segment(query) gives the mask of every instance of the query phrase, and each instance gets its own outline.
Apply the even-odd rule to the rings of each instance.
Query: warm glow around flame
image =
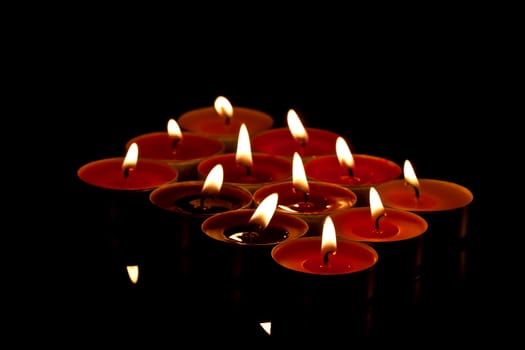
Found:
[[[324,221],[323,225],[322,236],[321,249],[321,253],[324,257],[324,255],[330,252],[335,253],[337,249],[337,245],[335,227],[332,218],[329,216],[327,216]]]
[[[303,162],[301,157],[298,152],[294,152],[293,159],[293,167],[292,172],[293,188],[298,191],[305,193],[309,193],[309,185],[307,179]]]
[[[175,119],[169,119],[167,126],[168,135],[173,138],[176,138],[181,139],[182,137],[182,133],[180,128],[178,124]]]
[[[379,216],[381,216],[384,214],[385,210],[378,192],[377,191],[374,187],[370,188],[369,196],[370,208],[372,217],[375,221]]]
[[[122,167],[124,169],[134,168],[136,166],[138,158],[138,147],[137,143],[132,143],[129,148],[128,147],[127,153],[123,162]]]
[[[202,189],[202,193],[210,195],[214,195],[220,192],[222,186],[224,174],[223,168],[222,164],[216,164],[208,174],[203,185]]]
[[[353,168],[355,163],[354,160],[353,156],[347,143],[342,137],[338,137],[336,141],[336,151],[337,157],[341,166],[344,166],[348,168]]]
[[[290,131],[294,139],[304,144],[308,141],[308,136],[307,132],[295,110],[290,109],[287,114],[287,123]]]
[[[251,217],[248,223],[254,223],[262,227],[260,228],[262,229],[266,228],[274,214],[278,203],[278,193],[275,192],[269,195],[263,200],[261,202],[257,207]]]
[[[409,184],[417,189],[419,189],[419,182],[414,170],[409,160],[405,160],[403,169],[405,181]]]
[[[127,268],[128,275],[132,283],[135,284],[137,283],[139,275],[139,270],[138,265],[129,265],[125,267]]]
[[[239,131],[237,147],[236,154],[236,161],[237,163],[246,167],[251,167],[253,163],[252,156],[250,139],[248,131],[245,123],[242,123]]]
[[[233,109],[232,105],[228,99],[222,96],[220,96],[215,99],[214,106],[215,109],[219,115],[231,119],[233,115]]]

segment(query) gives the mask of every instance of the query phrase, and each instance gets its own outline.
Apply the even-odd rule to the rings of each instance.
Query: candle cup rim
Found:
[[[249,244],[245,244],[228,239],[224,234],[224,228],[222,231],[215,229],[213,231],[209,229],[211,225],[219,223],[218,221],[226,219],[226,217],[234,215],[239,215],[243,218],[247,219],[246,222],[255,211],[255,208],[248,208],[244,209],[238,209],[226,212],[218,213],[204,220],[201,225],[201,231],[209,237],[217,241],[234,244],[240,246],[274,246],[279,243],[295,239],[304,236],[308,232],[309,226],[306,221],[300,218],[275,211],[270,221],[269,226],[272,226],[272,222],[276,220],[285,221],[284,227],[287,222],[293,230],[289,230],[290,235],[279,242],[273,242]]]

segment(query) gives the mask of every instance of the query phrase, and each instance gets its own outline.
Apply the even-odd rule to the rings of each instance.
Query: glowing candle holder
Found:
[[[137,258],[136,250],[143,252],[144,240],[144,228],[151,227],[153,223],[144,220],[152,213],[152,207],[149,201],[148,197],[152,190],[158,187],[178,180],[178,170],[162,162],[153,160],[139,158],[138,153],[130,151],[137,149],[132,145],[128,150],[126,157],[116,157],[99,160],[88,163],[78,169],[77,176],[86,186],[85,200],[94,204],[88,207],[92,212],[88,217],[94,221],[100,220],[98,226],[102,232],[108,231],[111,246],[115,246],[132,260]],[[130,156],[131,152],[135,156]]]
[[[210,267],[215,270],[213,282],[215,290],[219,292],[218,286],[223,286],[224,298],[228,298],[232,306],[228,312],[239,311],[242,317],[249,315],[251,322],[255,316],[258,322],[269,318],[270,306],[274,303],[272,294],[273,286],[273,273],[275,266],[271,257],[271,250],[277,243],[293,240],[305,234],[308,229],[308,224],[302,219],[279,212],[274,212],[266,226],[251,222],[252,218],[265,209],[264,203],[256,209],[240,209],[216,214],[206,219],[202,225],[202,230],[216,245],[215,254],[209,255]]]
[[[176,122],[171,118],[168,124],[168,131],[164,132],[152,132],[137,136],[128,141],[127,146],[133,143],[137,144],[141,151],[141,157],[162,161],[177,169],[179,174],[178,181],[197,180],[198,176],[196,168],[199,162],[208,157],[223,153],[226,146],[217,139],[189,132],[182,132],[174,126],[174,131],[171,131],[169,126]]]
[[[410,211],[422,216],[429,223],[429,228],[424,238],[424,250],[423,295],[440,298],[447,293],[455,293],[465,276],[467,267],[469,212],[474,197],[471,191],[465,187],[452,182],[433,179],[418,179],[409,161],[405,161],[404,167],[405,179],[399,179],[386,182],[377,186],[377,190],[381,196],[385,206]]]
[[[225,152],[234,152],[239,131],[241,125],[245,124],[252,135],[271,128],[274,122],[273,117],[266,113],[255,109],[237,106],[232,106],[230,102],[221,95],[215,101],[214,106],[200,108],[188,111],[179,116],[177,120],[182,129],[217,139],[225,144]]]
[[[279,281],[272,323],[272,336],[276,338],[291,339],[315,339],[320,335],[327,336],[331,339],[340,339],[343,335],[351,339],[366,338],[371,331],[370,315],[374,293],[375,266],[378,260],[378,253],[368,244],[347,239],[333,233],[336,242],[335,255],[322,249],[327,228],[323,228],[323,236],[303,237],[281,243],[272,248],[272,258],[279,267],[275,280]]]
[[[376,190],[373,186],[370,191],[370,201],[371,207],[359,207],[331,215],[336,230],[340,236],[353,240],[369,244],[376,250],[379,256],[375,274],[376,288],[373,316],[373,331],[379,334],[397,334],[410,320],[420,302],[424,249],[424,234],[428,228],[428,223],[420,216],[414,213],[402,210],[390,208],[383,208]]]

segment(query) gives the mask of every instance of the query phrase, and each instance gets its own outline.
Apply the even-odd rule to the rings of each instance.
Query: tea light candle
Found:
[[[88,208],[94,212],[89,217],[92,221],[100,220],[99,226],[101,232],[106,232],[109,236],[110,246],[119,250],[129,262],[135,263],[142,258],[145,248],[149,244],[143,234],[143,227],[151,227],[153,223],[146,221],[152,208],[148,198],[151,191],[159,186],[178,181],[178,170],[160,161],[139,158],[139,149],[137,144],[131,144],[125,157],[116,157],[99,160],[88,163],[78,169],[77,176],[86,186],[85,200],[95,203]]]
[[[474,197],[471,191],[465,187],[452,182],[434,179],[418,179],[410,161],[405,160],[403,169],[404,179],[398,179],[379,184],[376,188],[383,200],[385,206],[413,212],[423,217],[429,223],[429,228],[424,238],[424,272],[423,285],[430,285],[425,289],[427,293],[443,292],[442,288],[446,285],[453,286],[462,280],[466,271],[466,241],[468,230],[468,219],[469,209]]]
[[[353,241],[336,234],[335,227],[331,217],[327,216],[324,221],[322,236],[299,238],[280,243],[272,249],[272,259],[280,266],[278,279],[280,283],[277,292],[275,310],[272,326],[272,336],[279,338],[292,338],[300,335],[307,336],[311,334],[335,335],[342,334],[355,337],[366,337],[369,331],[369,310],[374,293],[374,267],[378,261],[378,253],[369,245],[361,242]]]
[[[207,218],[217,213],[234,210],[250,208],[253,202],[251,192],[242,187],[229,184],[223,184],[223,172],[222,165],[218,164],[210,172],[204,181],[181,181],[161,186],[150,193],[150,200],[154,206],[159,208],[157,221],[162,223],[163,229],[172,228],[176,231],[170,235],[172,242],[169,246],[179,260],[180,269],[185,275],[196,274],[208,275],[209,263],[206,258],[209,253],[210,246],[201,231],[202,222]]]
[[[305,162],[305,170],[307,177],[313,180],[322,181],[345,186],[352,190],[358,197],[358,206],[367,206],[369,190],[372,185],[376,185],[397,178],[401,176],[402,170],[400,166],[393,161],[380,157],[363,154],[352,154],[348,145],[342,137],[338,137],[335,144],[336,154],[330,155],[320,156]]]
[[[162,161],[177,169],[179,174],[178,181],[193,180],[197,180],[197,172],[196,170],[198,163],[207,157],[223,153],[225,148],[224,144],[217,139],[189,132],[181,132],[180,127],[174,119],[169,119],[166,132],[152,132],[137,136],[128,141],[127,146],[133,143],[137,144],[141,151],[141,157],[151,159]]]
[[[306,161],[321,155],[329,155],[335,153],[335,144],[336,140],[339,135],[331,131],[315,128],[305,128],[302,123],[296,112],[292,109],[288,113],[287,117],[288,127],[276,128],[264,131],[257,134],[252,138],[252,146],[254,151],[270,154],[279,155],[291,158],[296,151]]]
[[[216,214],[206,219],[202,224],[202,230],[217,246],[215,253],[209,256],[207,262],[211,261],[215,272],[211,279],[215,280],[214,287],[217,291],[217,286],[224,286],[226,295],[231,299],[232,307],[228,312],[250,310],[259,317],[261,321],[270,317],[269,312],[273,303],[273,298],[271,292],[274,286],[273,273],[275,266],[271,256],[271,249],[278,243],[296,239],[304,235],[308,229],[308,225],[303,219],[275,211],[279,195],[275,193],[270,195],[256,208],[234,210]]]
[[[288,158],[272,155],[260,153],[252,153],[250,143],[249,135],[246,127],[243,123],[240,128],[237,149],[236,153],[230,153],[222,154],[210,157],[198,163],[197,170],[201,179],[217,164],[222,164],[224,171],[224,182],[247,188],[251,192],[253,192],[264,184],[291,178],[291,162]]]
[[[271,193],[275,192],[279,194],[279,201],[277,210],[286,213],[300,217],[309,224],[309,231],[308,235],[320,235],[323,222],[325,217],[339,211],[348,209],[354,206],[357,201],[357,197],[354,192],[344,187],[333,184],[321,182],[313,182],[309,183],[304,172],[304,166],[301,158],[296,151],[293,158],[292,181],[284,181],[263,185],[253,193],[254,204],[257,205]]]
[[[335,228],[340,236],[356,241],[370,244],[377,252],[380,258],[376,266],[375,280],[376,286],[374,316],[374,331],[381,329],[380,334],[396,330],[397,325],[405,325],[404,321],[400,322],[403,318],[412,316],[413,307],[420,303],[420,285],[424,252],[423,237],[428,228],[428,223],[420,216],[412,212],[391,208],[384,208],[377,190],[371,186],[370,191],[370,207],[359,207],[332,215]]]
[[[274,122],[273,117],[266,113],[255,109],[236,106],[232,106],[231,102],[223,96],[216,97],[213,107],[207,107],[191,110],[184,113],[178,118],[178,123],[182,129],[215,138],[224,143],[225,147],[225,152],[231,152],[235,151],[235,146],[241,125],[245,123],[250,133],[254,134],[271,128]]]

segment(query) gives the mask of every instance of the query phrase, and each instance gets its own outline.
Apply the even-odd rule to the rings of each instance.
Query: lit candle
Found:
[[[292,163],[292,181],[283,181],[264,185],[258,189],[253,193],[254,205],[258,204],[271,193],[275,192],[279,193],[279,201],[277,210],[283,212],[300,217],[309,224],[309,231],[308,235],[320,235],[325,216],[353,207],[357,201],[357,196],[350,190],[344,187],[333,184],[321,182],[308,182],[301,156],[296,152],[294,155]]]
[[[395,333],[396,329],[399,325],[405,327],[404,317],[413,316],[413,307],[420,302],[421,277],[424,251],[423,237],[428,228],[428,223],[420,216],[412,212],[391,208],[384,208],[380,196],[375,188],[371,186],[369,196],[370,207],[358,207],[331,215],[334,225],[339,235],[352,240],[370,244],[378,252],[379,260],[376,266],[375,281],[376,285],[375,304],[373,322],[375,331],[381,330],[379,334]]]
[[[89,208],[93,213],[89,216],[91,220],[101,220],[99,226],[101,232],[107,232],[117,248],[126,255],[126,259],[135,261],[142,254],[145,236],[143,232],[144,227],[151,227],[151,223],[146,221],[152,209],[148,197],[152,190],[162,185],[178,181],[178,170],[162,162],[153,160],[140,158],[138,144],[130,144],[125,157],[116,157],[99,160],[88,163],[78,169],[77,174],[79,178],[86,186],[85,200],[94,202]]]
[[[363,154],[352,154],[346,141],[341,137],[337,137],[334,147],[336,154],[321,156],[305,162],[305,170],[307,177],[313,180],[322,181],[345,186],[351,189],[358,197],[357,206],[367,206],[370,186],[379,184],[400,177],[402,172],[401,167],[393,161],[380,157]]]
[[[287,115],[287,127],[277,128],[264,131],[257,134],[252,138],[252,146],[255,152],[260,152],[270,154],[279,155],[291,158],[296,151],[306,161],[316,156],[333,154],[335,141],[339,135],[331,131],[315,128],[305,128],[299,117],[292,108]]]
[[[273,300],[271,293],[273,286],[273,273],[275,266],[271,256],[271,249],[278,243],[296,239],[304,235],[308,229],[308,224],[302,219],[276,211],[276,207],[278,200],[278,194],[272,193],[256,208],[234,210],[216,214],[206,219],[202,224],[202,231],[216,243],[218,249],[208,257],[209,266],[214,268],[216,272],[213,280],[217,282],[214,287],[223,286],[231,297],[233,304],[232,308],[255,309],[261,321],[267,319]]]
[[[166,227],[174,227],[178,228],[176,236],[177,240],[175,246],[187,250],[194,246],[197,241],[197,246],[202,245],[203,237],[200,226],[205,219],[217,213],[233,210],[250,208],[252,204],[252,194],[245,188],[229,184],[223,184],[223,169],[221,164],[217,164],[209,173],[204,181],[181,181],[161,186],[150,193],[150,201],[161,210],[159,220],[166,222]]]
[[[250,132],[254,134],[271,128],[274,122],[273,117],[266,113],[255,109],[236,106],[232,106],[231,102],[223,96],[216,97],[213,107],[207,107],[191,110],[184,113],[178,118],[178,122],[182,129],[215,138],[219,140],[225,144],[225,152],[231,152],[235,151],[235,145],[241,124],[245,124]]]
[[[272,257],[279,266],[279,287],[277,293],[274,316],[272,323],[272,336],[280,338],[293,338],[297,336],[308,336],[313,334],[334,335],[339,339],[341,335],[356,337],[366,337],[370,330],[369,313],[374,291],[374,267],[378,261],[378,253],[368,244],[347,239],[337,234],[331,217],[327,216],[324,221],[322,235],[313,237],[303,237],[280,243],[272,249]]]
[[[404,179],[392,180],[381,184],[376,187],[382,198],[385,206],[414,212],[423,217],[429,223],[429,228],[425,236],[424,272],[423,285],[429,285],[424,290],[432,294],[446,285],[453,285],[462,280],[466,271],[466,241],[468,230],[468,219],[469,209],[474,197],[471,191],[465,187],[452,182],[434,179],[419,179],[410,161],[405,160],[403,169]]]
[[[137,144],[141,151],[141,157],[163,161],[177,169],[179,173],[178,181],[197,180],[197,164],[202,160],[207,157],[218,154],[223,153],[225,147],[223,143],[214,138],[190,132],[182,132],[178,124],[174,119],[169,119],[166,132],[152,132],[137,136],[128,141],[127,146],[133,143]]]
[[[288,158],[261,153],[252,153],[249,134],[246,125],[242,124],[239,131],[237,147],[235,153],[230,153],[222,154],[210,157],[202,161],[198,164],[197,169],[200,178],[204,178],[209,171],[217,164],[222,164],[224,171],[224,182],[233,184],[244,187],[252,192],[263,185],[269,183],[291,178],[291,162]]]

